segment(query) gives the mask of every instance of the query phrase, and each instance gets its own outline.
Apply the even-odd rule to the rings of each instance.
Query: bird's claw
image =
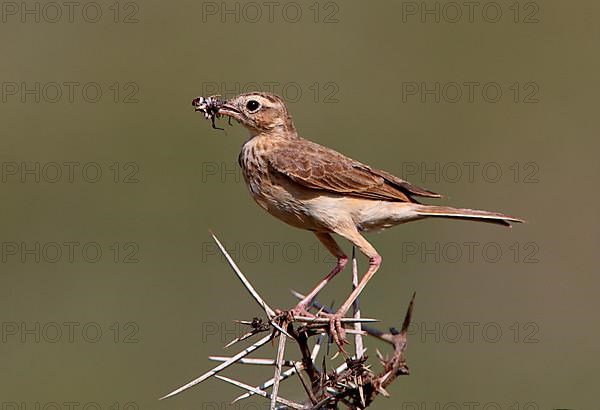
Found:
[[[299,304],[289,311],[285,312],[293,318],[296,317],[306,317],[311,318],[320,317],[324,317],[329,319],[327,331],[332,340],[338,347],[343,354],[348,355],[343,346],[349,343],[346,337],[346,332],[342,324],[341,319],[345,316],[341,312],[331,313],[320,312],[316,315],[310,312],[308,308],[301,304]]]
[[[328,332],[331,338],[338,347],[341,352],[345,355],[348,355],[344,348],[344,344],[350,344],[346,338],[346,332],[340,320],[345,316],[339,313],[327,314],[326,315],[329,319],[329,323]]]

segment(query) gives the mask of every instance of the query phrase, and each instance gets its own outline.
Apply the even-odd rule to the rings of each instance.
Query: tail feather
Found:
[[[430,217],[429,216],[449,218],[464,219],[497,224],[510,227],[512,222],[521,223],[525,222],[524,220],[506,215],[501,213],[488,211],[459,208],[455,208],[443,206],[425,205],[420,205],[420,206],[416,208],[417,215]]]

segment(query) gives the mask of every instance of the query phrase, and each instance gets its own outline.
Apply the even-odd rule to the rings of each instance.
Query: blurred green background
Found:
[[[1,213],[0,316],[2,322],[0,392],[3,410],[94,410],[266,408],[267,402],[256,399],[231,407],[227,403],[242,391],[213,379],[162,403],[156,399],[209,369],[208,354],[223,354],[222,345],[243,330],[230,322],[261,314],[209,240],[209,228],[223,241],[260,292],[274,306],[285,308],[295,303],[287,289],[309,290],[334,263],[310,233],[286,226],[259,209],[250,198],[237,170],[237,156],[247,132],[238,125],[215,131],[189,105],[193,97],[218,90],[227,95],[258,88],[284,95],[302,135],[448,196],[439,203],[501,211],[530,221],[512,229],[454,221],[429,220],[367,236],[383,257],[383,266],[362,297],[363,315],[383,319],[382,327],[399,326],[412,291],[418,292],[408,354],[412,374],[390,387],[391,399],[378,399],[374,409],[597,409],[599,354],[597,250],[598,246],[598,113],[600,6],[595,1],[478,2],[471,11],[461,2],[154,2],[3,2],[0,29]],[[345,271],[322,295],[321,300],[339,302],[349,293],[350,271]],[[231,371],[252,385],[269,377],[269,369]],[[282,388],[290,400],[303,396],[297,379]],[[269,345],[256,357],[270,357],[275,349]],[[371,355],[387,346],[369,342]]]

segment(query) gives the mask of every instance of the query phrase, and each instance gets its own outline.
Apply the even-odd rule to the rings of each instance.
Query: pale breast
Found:
[[[313,218],[310,211],[306,209],[306,199],[311,198],[318,194],[311,190],[304,189],[298,186],[286,177],[272,170],[269,166],[268,159],[270,144],[259,137],[255,137],[244,144],[239,156],[239,161],[244,179],[253,198],[263,209],[267,210],[270,214],[287,223],[294,226],[307,229],[319,229],[320,225]]]
[[[242,169],[242,173],[246,183],[252,195],[255,197],[261,195],[263,182],[268,178],[268,166],[265,149],[257,142],[255,137],[246,142],[242,147],[239,157],[239,164]]]

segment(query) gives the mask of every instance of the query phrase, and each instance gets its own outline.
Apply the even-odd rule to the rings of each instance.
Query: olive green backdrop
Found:
[[[254,3],[179,1],[41,3],[2,2],[0,79],[2,83],[0,157],[1,163],[0,362],[0,398],[4,410],[109,409],[227,409],[229,401],[242,391],[213,379],[173,399],[159,402],[157,398],[209,369],[208,354],[222,354],[222,345],[243,330],[230,322],[261,314],[210,241],[209,228],[222,239],[253,283],[273,306],[290,307],[294,302],[287,289],[308,290],[334,263],[311,235],[278,222],[252,203],[237,169],[237,156],[247,132],[238,125],[215,131],[189,105],[194,96],[219,91],[230,96],[241,90],[271,89],[287,99],[300,134],[448,196],[439,203],[502,211],[529,221],[512,229],[454,221],[423,221],[368,236],[383,256],[383,266],[363,295],[364,315],[383,319],[382,327],[399,326],[412,291],[418,292],[408,354],[412,374],[390,387],[391,399],[378,399],[375,409],[597,409],[594,391],[598,385],[598,222],[598,51],[600,6],[594,1],[480,2],[260,2]],[[350,273],[346,270],[322,295],[323,302],[340,301],[349,291]],[[269,369],[227,371],[253,384],[269,377]],[[303,394],[296,379],[283,388],[286,398],[299,399]],[[253,398],[237,409],[266,408],[266,402]],[[257,357],[271,357],[275,348],[268,346]],[[386,345],[369,343],[371,356]]]

